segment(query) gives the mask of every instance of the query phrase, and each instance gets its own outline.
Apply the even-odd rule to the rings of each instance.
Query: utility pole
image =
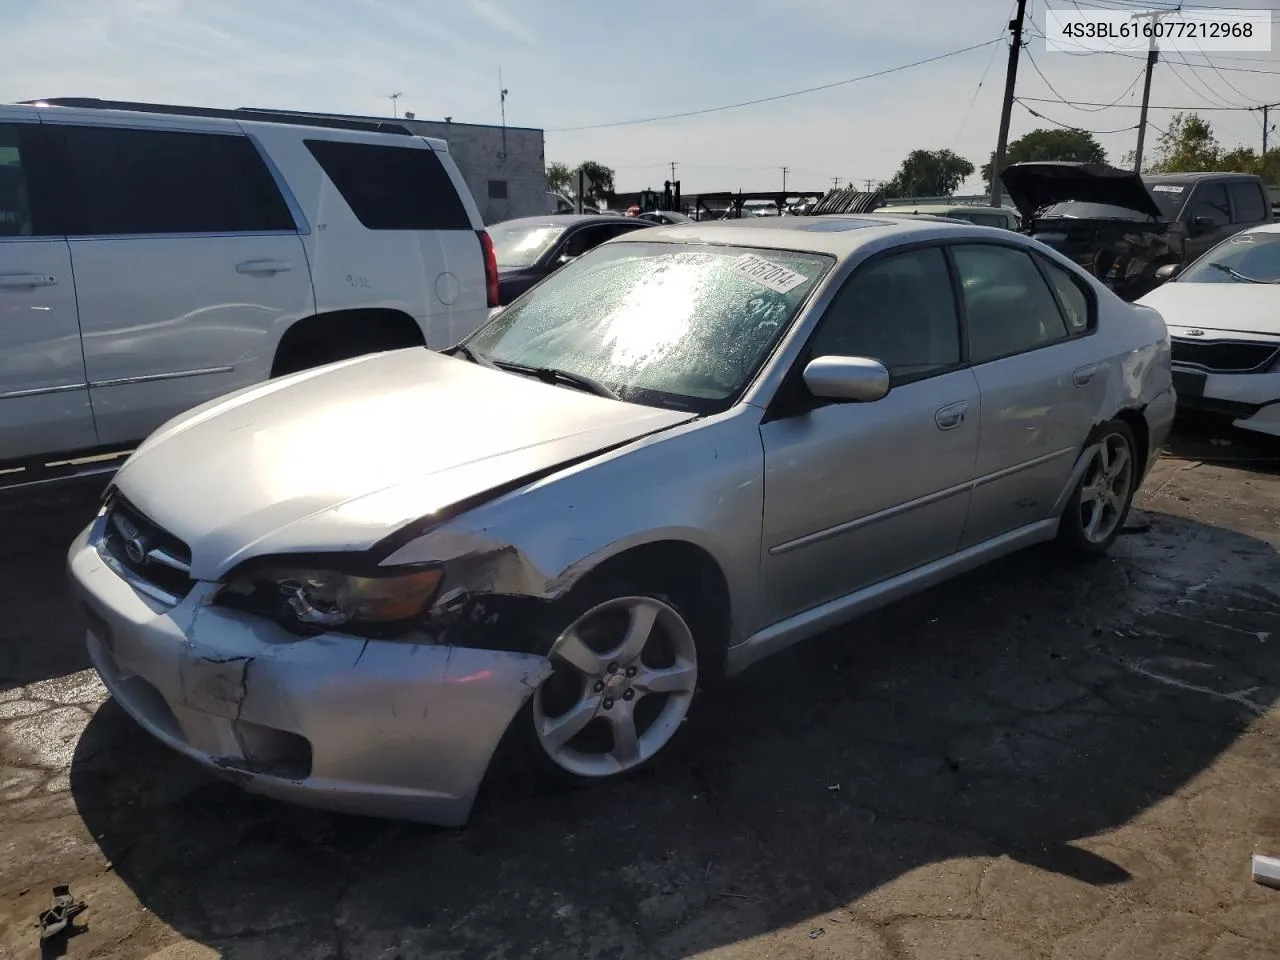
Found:
[[[1135,151],[1134,169],[1136,173],[1141,173],[1149,104],[1151,83],[1154,68],[1158,62],[1159,54],[1156,42],[1155,30],[1153,29],[1150,39],[1145,75],[1143,96],[1140,114],[1137,143]],[[1153,12],[1131,14],[1131,19],[1138,19],[1150,17],[1153,26],[1159,22],[1159,18],[1175,11],[1151,11]]]
[[[676,172],[677,162],[671,160],[670,164],[671,174],[671,180],[673,183],[676,179]]]
[[[387,97],[391,100],[393,108],[393,118],[397,118],[398,116],[397,100],[403,95],[402,92],[396,92]]]
[[[781,167],[782,179],[782,192],[785,193],[786,191],[786,185],[787,175],[789,171],[789,168],[785,166]]]
[[[1269,136],[1270,132],[1269,115],[1270,110],[1280,106],[1280,102],[1262,105],[1251,109],[1260,110],[1262,114],[1262,153],[1265,157],[1269,146]]]
[[[1009,28],[1012,34],[1006,78],[1006,84],[1002,106],[997,146],[992,167],[990,204],[997,207],[1002,205],[1002,186],[1000,175],[1004,166],[1020,50],[1022,43],[1022,31],[1026,7],[1026,0],[1018,0],[1015,19],[1010,21]]]
[[[866,192],[871,192],[873,187],[874,182],[874,178],[866,178],[864,182]]]
[[[837,177],[832,177],[831,180],[834,190],[838,190],[840,185],[841,178]]]

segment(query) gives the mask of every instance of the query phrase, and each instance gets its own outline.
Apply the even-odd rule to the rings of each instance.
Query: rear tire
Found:
[[[1058,543],[1071,555],[1084,558],[1100,556],[1107,552],[1120,534],[1137,488],[1139,461],[1136,440],[1131,429],[1122,421],[1114,420],[1104,424],[1094,442],[1097,449],[1063,511],[1058,532]]]

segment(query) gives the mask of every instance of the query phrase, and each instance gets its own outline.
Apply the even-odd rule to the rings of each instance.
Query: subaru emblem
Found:
[[[140,537],[135,536],[125,541],[124,547],[126,555],[132,563],[140,565],[145,564],[147,559],[147,547]]]

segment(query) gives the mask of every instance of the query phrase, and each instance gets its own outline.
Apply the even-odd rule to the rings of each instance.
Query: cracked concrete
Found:
[[[833,957],[871,960],[1275,957],[1280,948],[1280,894],[1249,882],[1249,853],[1280,851],[1280,707],[1280,448],[1242,451],[1238,438],[1231,455],[1276,458],[1225,463],[1170,458],[1158,463],[1140,502],[1152,525],[1119,541],[1110,559],[1073,567],[1044,549],[1023,553],[763,662],[701,703],[678,752],[649,776],[606,789],[554,793],[496,777],[469,827],[459,832],[348,818],[282,806],[216,781],[147,737],[112,704],[88,667],[80,625],[63,586],[62,551],[93,509],[92,496],[71,491],[15,506],[0,501],[0,699],[0,957],[38,957],[33,922],[57,881],[90,903],[67,958],[383,960],[425,958]]]

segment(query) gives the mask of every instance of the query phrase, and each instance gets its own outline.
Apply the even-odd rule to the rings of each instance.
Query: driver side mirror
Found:
[[[1166,282],[1174,278],[1181,270],[1181,265],[1177,264],[1166,264],[1159,267],[1155,273],[1155,279],[1160,283]]]
[[[804,369],[802,376],[805,386],[814,397],[835,401],[858,402],[872,402],[882,399],[890,390],[890,374],[886,367],[877,360],[863,357],[823,356],[811,360]]]
[[[556,263],[559,266],[564,266],[578,259],[578,255],[566,254],[561,255],[557,258]]]

